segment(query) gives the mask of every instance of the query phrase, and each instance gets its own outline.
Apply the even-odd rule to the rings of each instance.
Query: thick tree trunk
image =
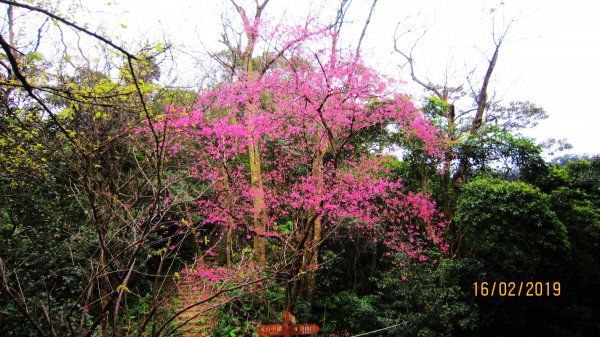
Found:
[[[264,187],[261,172],[261,154],[259,148],[259,140],[254,138],[253,138],[248,148],[251,174],[251,189],[253,208],[253,228],[255,232],[254,243],[255,258],[257,263],[262,266],[264,266],[266,259],[266,252],[265,237],[267,221]]]
[[[255,233],[254,242],[255,260],[259,266],[264,266],[266,259],[266,251],[265,236],[267,224],[267,214],[261,168],[260,138],[252,134],[248,147],[251,185],[251,195],[253,207],[253,213],[252,226]],[[242,56],[249,86],[254,80],[255,72],[253,68],[252,57],[255,46],[258,38],[256,30],[246,30],[246,36],[249,40]],[[262,12],[268,1],[267,0],[260,4],[257,2],[256,12],[254,18],[254,25],[257,30]],[[246,111],[248,123],[248,127],[251,133],[254,131],[253,116],[257,113],[250,108]],[[244,21],[250,22],[244,10],[234,1],[232,1],[238,12]]]
[[[226,238],[226,259],[227,267],[231,267],[233,262],[232,259],[234,227],[234,224],[231,217],[229,216],[227,227]],[[224,178],[222,188],[225,192],[226,199],[230,209],[234,204],[232,192],[231,183],[227,169],[224,162],[221,170],[221,174]]]
[[[314,223],[312,239],[312,243],[308,248],[312,250],[309,266],[310,266],[307,278],[307,297],[311,300],[316,286],[316,269],[318,265],[319,248],[322,240],[322,219],[323,217],[322,210],[315,207],[311,216],[316,216]],[[324,136],[320,142],[318,150],[312,165],[312,176],[316,179],[317,187],[317,195],[322,195],[324,186],[324,175],[323,171],[324,165],[324,157],[328,149],[327,140]]]
[[[253,207],[253,228],[255,232],[254,242],[255,260],[261,266],[265,266],[266,256],[266,251],[265,236],[267,224],[267,214],[265,200],[265,195],[261,170],[261,162],[260,139],[252,134],[248,148],[251,185],[251,191]],[[246,61],[248,81],[252,81],[254,76],[253,71],[252,62],[249,54]],[[253,132],[254,127],[253,122],[253,116],[257,113],[249,108],[247,112],[249,132]]]
[[[482,86],[476,99],[477,109],[469,130],[469,135],[474,136],[479,130],[483,122],[484,115],[488,102],[488,94],[487,92],[489,83],[498,58],[501,42],[497,44],[493,55],[489,62]],[[468,164],[468,159],[464,157],[460,159],[458,168],[453,177],[452,185],[456,192],[463,184]]]

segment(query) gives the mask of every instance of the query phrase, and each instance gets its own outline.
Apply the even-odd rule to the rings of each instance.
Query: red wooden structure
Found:
[[[315,324],[296,324],[294,323],[290,324],[290,315],[291,315],[289,311],[284,311],[283,315],[284,317],[284,324],[260,325],[262,326],[257,327],[257,333],[261,336],[279,336],[290,337],[294,335],[306,335],[315,334],[319,331],[319,327]]]

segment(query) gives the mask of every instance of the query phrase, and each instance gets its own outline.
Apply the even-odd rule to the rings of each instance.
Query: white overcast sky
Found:
[[[526,135],[542,140],[549,138],[567,138],[575,147],[567,153],[600,154],[600,0],[505,0],[503,12],[506,20],[517,18],[508,34],[507,43],[501,51],[494,78],[494,88],[504,100],[529,100],[545,108],[550,117],[533,130],[525,131]],[[456,78],[452,83],[462,84],[466,69],[480,64],[479,74],[481,78],[486,55],[491,55],[492,42],[489,8],[498,7],[499,1],[473,0],[379,0],[363,45],[363,54],[371,65],[385,73],[409,81],[406,73],[399,70],[402,59],[392,53],[394,31],[398,22],[405,26],[413,26],[416,32],[426,26],[428,32],[414,51],[420,76],[439,82],[445,69],[451,69]],[[224,0],[120,0],[116,7],[106,8],[107,20],[103,23],[109,33],[120,34],[125,41],[145,36],[151,40],[164,34],[177,44],[184,45],[191,53],[201,53],[200,40],[206,48],[216,50],[223,49],[218,43],[220,28],[219,16],[230,3]],[[320,10],[321,2],[304,0],[271,0],[265,13],[270,19],[290,22],[305,17],[310,9],[325,20],[334,16],[336,1],[331,0]],[[347,44],[355,44],[372,0],[354,0],[348,15],[350,22],[342,36]],[[406,35],[401,42],[409,48],[417,35]],[[407,89],[417,97],[421,94],[408,84]],[[126,24],[126,29],[117,28],[120,23]]]

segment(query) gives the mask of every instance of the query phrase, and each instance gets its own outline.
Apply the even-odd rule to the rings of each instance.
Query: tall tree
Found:
[[[164,165],[163,145],[166,132],[154,127],[158,112],[151,109],[166,104],[152,99],[165,96],[154,83],[159,75],[154,57],[145,47],[139,52],[130,52],[110,39],[77,23],[72,12],[60,13],[50,2],[41,2],[35,5],[13,1],[1,1],[9,7],[10,26],[3,28],[0,42],[2,49],[2,130],[2,149],[16,145],[17,151],[9,150],[10,156],[0,158],[3,196],[3,225],[15,230],[1,231],[9,247],[0,254],[0,283],[12,315],[17,310],[20,324],[15,325],[24,335],[33,328],[39,335],[116,336],[124,329],[144,332],[148,320],[157,322],[157,305],[166,299],[164,292],[153,292],[150,301],[155,306],[136,327],[124,324],[123,311],[130,310],[129,305],[147,297],[134,297],[129,293],[144,292],[148,280],[164,280],[165,269],[148,270],[145,256],[151,256],[157,245],[166,245],[163,228],[172,205],[165,202],[166,192],[176,178],[167,174]],[[104,54],[97,63],[91,63],[84,53],[63,40],[67,33],[88,41]],[[16,201],[30,199],[32,211],[27,214],[20,212]],[[24,261],[32,261],[32,266],[47,266],[48,276],[25,267]],[[43,44],[57,50],[58,60],[51,51],[37,49]],[[31,241],[26,233],[40,229],[39,236]],[[145,134],[131,132],[143,125],[149,128]],[[158,248],[163,261],[171,252]],[[25,34],[17,36],[18,27],[28,27]],[[22,287],[20,280],[27,277],[31,286]],[[37,23],[37,33],[29,34]]]
[[[176,110],[168,123],[179,130],[181,138],[169,144],[170,153],[177,153],[187,144],[194,144],[193,154],[197,159],[195,170],[202,182],[219,181],[211,185],[211,194],[197,202],[205,224],[222,224],[225,232],[245,230],[249,237],[261,236],[272,239],[273,263],[293,264],[295,270],[288,278],[292,282],[289,306],[293,305],[302,288],[306,286],[304,275],[317,269],[319,248],[325,239],[344,234],[344,228],[352,228],[383,242],[392,251],[410,251],[413,257],[424,257],[427,240],[441,245],[435,207],[424,195],[405,192],[401,182],[390,179],[385,167],[386,159],[373,156],[367,147],[353,148],[354,140],[370,128],[394,125],[405,133],[407,139],[419,139],[428,153],[439,158],[444,151],[436,129],[418,112],[407,97],[393,92],[392,87],[380,74],[365,66],[355,55],[349,56],[331,46],[337,37],[327,29],[320,29],[320,35],[309,34],[324,46],[315,52],[301,42],[280,55],[285,62],[254,79],[243,77],[203,93],[194,111]],[[251,153],[247,143],[260,138],[261,167],[267,220],[265,233],[260,233],[254,225],[255,211]],[[305,37],[310,33],[295,28],[286,30]]]
[[[499,7],[490,9],[490,18],[492,47],[484,63],[484,71],[478,72],[476,66],[467,73],[464,79],[457,79],[458,84],[451,84],[452,79],[447,76],[451,70],[447,68],[443,83],[439,84],[419,75],[414,54],[419,42],[426,32],[422,34],[412,46],[408,48],[402,45],[401,40],[408,33],[396,34],[394,41],[394,49],[405,61],[412,79],[430,94],[425,105],[434,118],[444,118],[448,138],[451,144],[456,144],[467,138],[477,136],[481,131],[484,123],[500,125],[504,131],[516,131],[528,126],[534,126],[538,120],[546,118],[547,114],[542,108],[528,101],[518,102],[510,102],[507,106],[495,98],[494,90],[491,86],[493,76],[497,66],[500,53],[506,44],[510,32],[517,19],[513,19],[506,22],[504,18],[504,2]],[[457,192],[464,183],[467,176],[470,158],[460,153],[456,153],[458,162],[455,169],[452,173],[448,172],[447,183]],[[446,167],[451,168],[451,157],[448,157]]]

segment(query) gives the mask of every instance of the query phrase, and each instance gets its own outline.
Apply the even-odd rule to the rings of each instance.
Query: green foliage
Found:
[[[4,174],[11,176],[26,173],[33,177],[45,173],[47,169],[47,160],[48,149],[42,145],[40,135],[40,129],[48,125],[43,121],[36,111],[14,111],[9,114],[1,113],[0,126],[0,151],[2,154],[0,157],[0,167]]]
[[[440,126],[444,125],[444,117],[448,112],[449,107],[447,102],[438,98],[436,95],[431,95],[425,99],[422,106],[422,110],[429,116],[436,126]]]
[[[281,322],[282,318],[282,313],[281,309],[284,307],[286,298],[286,288],[277,284],[274,279],[265,281],[262,286],[263,290],[254,294],[247,294],[247,289],[243,289],[237,290],[229,294],[233,299],[220,306],[215,316],[220,318],[216,325],[212,331],[212,336],[217,337],[225,337],[248,336],[257,337],[256,328],[262,324],[271,324],[274,322]]]
[[[567,269],[565,273],[563,288],[572,290],[565,294],[564,301],[569,309],[564,314],[570,325],[577,326],[581,335],[597,335],[600,330],[600,313],[597,309],[600,302],[600,293],[588,289],[598,289],[600,285],[600,252],[598,248],[600,244],[600,181],[600,155],[587,159],[580,159],[568,161],[563,167],[553,166],[549,167],[550,176],[561,175],[560,183],[548,184],[544,187],[549,190],[551,206],[554,211],[567,228],[572,248],[568,256]],[[550,179],[545,178],[541,181],[547,183]]]
[[[320,318],[320,326],[323,332],[330,332],[346,330],[358,333],[373,330],[377,327],[377,316],[375,304],[375,295],[360,295],[350,290],[333,293],[324,300],[321,304],[323,308],[322,316]]]
[[[551,210],[548,198],[537,188],[522,182],[510,182],[485,178],[473,180],[465,186],[458,201],[455,219],[457,235],[460,239],[460,255],[465,256],[475,256],[482,261],[484,274],[478,276],[482,279],[531,279],[550,276],[557,270],[569,246],[566,229]]]
[[[560,188],[548,196],[535,187],[523,182],[508,182],[495,179],[480,178],[472,181],[465,186],[459,199],[455,215],[456,235],[456,254],[477,262],[479,267],[464,274],[462,278],[466,281],[463,285],[475,282],[538,281],[560,282],[562,289],[570,289],[568,293],[562,293],[560,297],[539,297],[532,301],[513,301],[509,298],[474,297],[482,320],[476,330],[491,336],[503,336],[513,334],[531,334],[542,333],[547,336],[594,335],[593,331],[599,331],[594,322],[592,306],[598,303],[598,297],[586,291],[579,292],[579,289],[590,289],[598,286],[597,268],[591,268],[596,260],[589,248],[580,248],[591,237],[579,234],[573,227],[590,228],[584,224],[597,217],[597,209],[593,210],[590,203],[575,201],[577,195],[582,196],[579,192]],[[558,171],[549,170],[550,174],[561,176],[567,180],[572,179]],[[591,270],[594,280],[585,277]]]
[[[487,118],[488,122],[497,126],[500,130],[514,133],[519,130],[534,127],[540,122],[538,121],[548,118],[548,115],[543,108],[529,101],[512,101],[508,103],[508,105],[497,104],[492,104],[492,107],[488,113]]]
[[[352,259],[337,257],[330,251],[325,254],[324,263],[336,262],[325,266],[319,275],[319,288],[312,302],[312,315],[307,319],[318,323],[323,333],[341,333],[349,331],[355,334],[368,332],[387,327],[396,326],[377,335],[382,336],[449,336],[468,333],[477,327],[478,317],[477,308],[471,305],[468,289],[463,289],[464,275],[469,274],[479,266],[476,260],[452,260],[438,256],[440,260],[434,263],[430,261],[420,262],[400,256],[380,259],[377,267],[372,275],[367,267],[371,260],[368,255],[358,260],[358,266],[346,266]],[[371,275],[368,281],[354,282],[352,275],[358,273]],[[360,281],[365,275],[354,275]],[[350,277],[345,275],[354,268],[356,272],[350,272]]]
[[[466,290],[462,287],[460,275],[465,273],[477,267],[476,261],[443,259],[438,263],[422,262],[396,257],[395,262],[403,267],[394,266],[377,278],[376,306],[379,325],[383,327],[398,325],[385,333],[389,336],[450,336],[468,333],[476,327],[479,319],[477,309],[470,304],[470,297]]]
[[[514,135],[506,131],[501,131],[498,127],[490,125],[486,125],[481,132],[474,136],[470,136],[460,144],[457,151],[458,155],[468,160],[470,173],[471,176],[479,174],[489,174],[501,177],[505,179],[514,179],[518,178],[521,171],[527,167],[531,167],[539,161],[544,161],[540,158],[542,150],[540,146],[536,145],[532,139]]]
[[[8,285],[19,284],[18,297],[8,294],[5,289],[0,288],[0,307],[2,311],[0,326],[0,336],[26,336],[35,334],[32,325],[27,322],[18,308],[18,303],[26,305],[37,324],[45,326],[42,303],[52,317],[66,317],[72,308],[81,312],[78,296],[83,292],[85,284],[87,257],[91,252],[90,248],[98,244],[96,238],[88,228],[80,227],[78,221],[83,215],[76,202],[65,190],[64,176],[48,172],[43,175],[27,173],[28,169],[18,168],[17,175],[10,181],[0,180],[0,257],[6,269],[1,277],[6,277]],[[47,164],[60,172],[64,168],[64,164],[50,156]],[[53,328],[58,332],[68,333],[67,321],[58,321]]]

